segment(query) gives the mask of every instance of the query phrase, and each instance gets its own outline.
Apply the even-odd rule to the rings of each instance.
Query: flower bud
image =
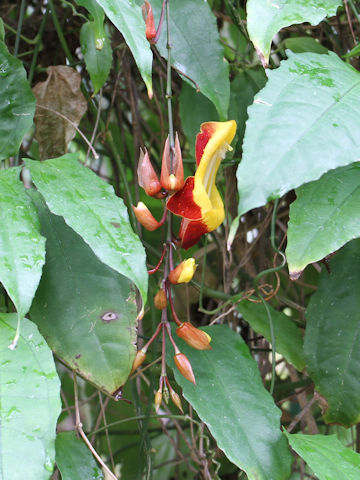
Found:
[[[162,401],[162,390],[159,389],[156,393],[155,396],[154,401],[156,413],[157,413],[161,405]]]
[[[150,161],[149,155],[146,149],[144,151],[140,148],[140,153],[137,171],[138,181],[139,185],[144,189],[147,195],[151,196],[155,196],[159,193],[161,189],[161,185],[159,181],[158,177]]]
[[[168,277],[171,284],[187,283],[191,281],[195,272],[197,266],[194,258],[189,258],[180,263],[177,267],[170,272]]]
[[[146,28],[146,36],[147,40],[151,43],[154,43],[151,41],[155,38],[156,34],[156,31],[152,9],[150,2],[146,0],[145,1],[142,8],[143,14],[145,20]]]
[[[143,202],[139,202],[137,206],[132,206],[134,212],[137,219],[141,225],[145,228],[150,231],[152,231],[156,230],[160,226],[159,222],[155,219],[149,210]]]
[[[170,389],[170,396],[172,401],[179,410],[183,413],[184,413],[181,402],[180,396],[171,388]]]
[[[161,171],[160,182],[163,188],[168,191],[173,193],[179,190],[183,187],[184,183],[184,175],[182,157],[178,135],[176,132],[175,143],[175,147],[173,155],[172,164],[172,169],[171,166],[171,160],[170,149],[169,136],[167,137],[164,148],[162,160],[162,166]]]
[[[183,322],[176,330],[176,334],[186,342],[190,346],[196,349],[201,350],[209,350],[213,348],[210,346],[211,338],[207,333],[195,327],[189,322]]]
[[[195,378],[193,372],[191,364],[186,355],[180,352],[174,355],[174,361],[177,368],[182,375],[193,384],[196,384]]]
[[[162,289],[158,291],[154,298],[154,305],[157,309],[162,310],[167,307],[167,299],[165,291]]]
[[[138,350],[137,353],[133,363],[132,368],[130,374],[132,374],[144,361],[146,357],[146,352],[142,351],[144,350]]]

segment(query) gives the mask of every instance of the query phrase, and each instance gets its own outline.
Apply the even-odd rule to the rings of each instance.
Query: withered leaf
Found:
[[[48,77],[46,81],[37,83],[33,89],[37,102],[37,106],[34,120],[36,128],[35,131],[35,137],[39,144],[40,158],[42,159],[55,158],[67,153],[68,144],[74,137],[76,133],[76,129],[87,108],[87,103],[80,89],[81,76],[77,71],[70,67],[62,65],[52,66],[47,68]]]

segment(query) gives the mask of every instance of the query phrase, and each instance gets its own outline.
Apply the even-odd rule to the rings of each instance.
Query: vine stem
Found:
[[[173,174],[174,145],[174,131],[173,127],[172,104],[172,98],[171,75],[171,43],[170,20],[170,11],[169,0],[165,0],[166,8],[167,39],[167,49],[168,53],[167,60],[167,73],[166,94],[168,109],[169,136],[170,154],[170,173]]]
[[[77,376],[75,372],[73,372],[74,389],[75,409],[75,413],[76,429],[93,455],[101,466],[107,473],[111,480],[118,480],[117,478],[106,465],[103,461],[90,442],[83,430],[80,415],[78,395]],[[108,424],[104,429],[106,430],[109,426]]]

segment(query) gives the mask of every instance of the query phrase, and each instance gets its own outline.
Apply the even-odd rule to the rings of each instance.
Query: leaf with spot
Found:
[[[306,311],[307,323],[304,342],[304,353],[308,372],[315,383],[316,389],[324,398],[322,402],[324,419],[328,423],[338,423],[348,427],[360,421],[360,386],[359,381],[360,357],[360,240],[356,239],[346,245],[331,261],[331,275],[324,268],[320,276],[318,289],[312,296]]]
[[[63,219],[49,212],[39,194],[33,191],[32,198],[38,210],[43,234],[47,240],[46,262],[42,278],[31,309],[31,319],[38,325],[39,329],[52,349],[61,360],[86,379],[107,393],[112,394],[124,384],[130,372],[135,355],[137,316],[134,288],[132,282],[101,262],[79,235],[66,225]]]
[[[232,462],[245,471],[249,480],[287,480],[290,474],[292,459],[285,439],[280,430],[280,411],[275,405],[268,391],[264,388],[258,368],[242,338],[228,327],[223,325],[203,328],[212,338],[212,350],[195,350],[180,339],[175,340],[180,349],[188,358],[192,365],[197,384],[193,385],[181,375],[175,367],[172,357],[173,348],[169,346],[168,362],[174,371],[176,381],[183,389],[183,395],[196,411],[201,420],[205,422],[219,447]]]
[[[56,422],[61,411],[60,392],[60,383],[55,367],[51,351],[33,323],[26,319],[22,319],[22,329],[16,350],[9,350],[8,346],[15,334],[17,322],[17,314],[2,314],[0,316],[0,468],[0,478],[4,480],[48,480],[53,470],[55,455]]]
[[[84,7],[90,12],[92,19],[81,26],[80,33],[80,39],[82,52],[84,56],[86,67],[89,73],[94,89],[95,95],[103,85],[107,79],[109,74],[112,62],[112,51],[110,41],[104,27],[104,20],[105,16],[103,8],[94,0],[76,0],[78,4]]]
[[[40,227],[36,211],[27,195],[23,184],[20,178],[21,166],[0,171],[0,280],[14,304],[20,319],[27,314],[39,283],[45,258],[45,240],[40,234]]]
[[[10,54],[2,39],[0,37],[0,160],[17,154],[24,135],[32,126],[36,102],[26,77],[26,72],[21,61]]]
[[[350,240],[360,236],[360,226],[358,215],[360,200],[360,162],[331,171],[325,174],[320,180],[304,185],[297,190],[297,198],[290,207],[290,218],[288,226],[288,239],[286,254],[291,278],[295,279],[299,277],[305,267],[310,263],[320,260],[341,247]]]
[[[247,27],[250,38],[259,53],[267,64],[269,58],[271,42],[276,33],[283,28],[291,25],[307,22],[312,25],[316,25],[327,16],[331,16],[335,15],[338,7],[343,4],[341,0],[274,0],[270,1],[258,0],[248,0],[247,5]]]
[[[139,239],[132,230],[130,225],[127,211],[122,200],[115,195],[113,187],[103,181],[90,170],[79,163],[76,154],[69,154],[61,157],[43,162],[25,160],[27,166],[31,172],[33,182],[44,198],[49,208],[54,214],[63,216],[67,224],[77,232],[90,247],[102,262],[133,281],[141,293],[144,303],[146,302],[148,276],[145,264],[145,254],[144,249]]]
[[[254,103],[248,110],[249,118],[247,123],[243,146],[243,158],[237,170],[240,216],[251,209],[265,205],[268,201],[280,197],[290,190],[303,184],[317,179],[330,170],[358,161],[360,145],[360,124],[358,120],[358,112],[360,108],[360,73],[344,62],[332,51],[328,55],[311,53],[295,54],[291,53],[288,60],[282,62],[279,68],[269,72],[269,79],[265,87],[256,95]]]

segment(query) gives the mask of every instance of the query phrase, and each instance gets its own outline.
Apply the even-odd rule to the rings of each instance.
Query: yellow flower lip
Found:
[[[197,266],[194,258],[188,258],[180,263],[177,267],[170,272],[169,277],[170,283],[175,284],[183,283],[187,283],[191,281],[196,270]]]

